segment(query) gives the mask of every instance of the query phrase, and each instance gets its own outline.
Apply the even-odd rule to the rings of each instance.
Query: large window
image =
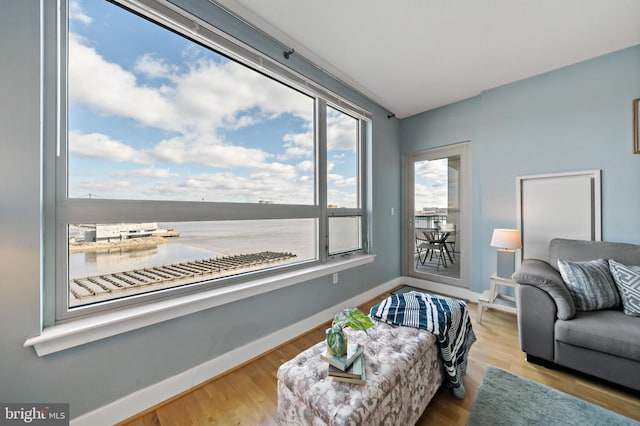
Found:
[[[56,320],[117,306],[144,297],[167,297],[214,286],[228,285],[261,274],[271,274],[330,261],[332,256],[361,251],[366,248],[365,221],[363,214],[363,136],[368,117],[362,111],[246,47],[237,46],[200,21],[186,30],[183,20],[196,19],[168,8],[166,3],[93,0],[71,0],[62,10],[60,26],[59,127],[55,171],[55,268]]]

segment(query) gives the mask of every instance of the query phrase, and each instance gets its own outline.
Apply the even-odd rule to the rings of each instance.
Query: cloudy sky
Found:
[[[249,202],[264,200],[280,203],[313,204],[315,163],[313,132],[314,102],[311,98],[107,2],[100,0],[71,1],[69,16],[69,196],[132,199]],[[329,204],[355,208],[356,188],[356,120],[331,108],[328,114]]]
[[[425,208],[430,208],[435,207],[444,208],[448,208],[448,158],[428,161],[417,161],[414,165],[414,173],[415,177],[414,184],[414,206],[416,211],[420,211]]]

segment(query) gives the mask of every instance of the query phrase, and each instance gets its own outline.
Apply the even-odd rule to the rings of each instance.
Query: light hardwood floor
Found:
[[[465,381],[466,397],[462,400],[455,399],[450,390],[442,389],[434,396],[417,425],[465,425],[479,388],[485,367],[491,365],[507,370],[515,374],[546,385],[640,421],[640,398],[637,394],[561,369],[549,369],[526,362],[519,346],[516,317],[511,314],[491,310],[484,313],[481,325],[476,322],[476,304],[469,302],[469,309],[477,339],[470,351]],[[274,425],[277,406],[276,373],[279,366],[302,351],[324,339],[325,324],[233,370],[121,423],[128,426],[207,425]],[[359,307],[367,313],[370,307],[389,295],[385,294]]]

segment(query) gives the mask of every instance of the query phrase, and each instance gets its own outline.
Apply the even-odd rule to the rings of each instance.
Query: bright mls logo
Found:
[[[15,404],[1,404],[0,419],[0,425],[11,425],[26,424],[37,425],[56,426],[69,425],[69,403],[45,404]]]

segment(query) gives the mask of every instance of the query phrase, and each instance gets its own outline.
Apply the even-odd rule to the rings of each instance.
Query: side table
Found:
[[[481,324],[482,314],[484,310],[491,309],[495,309],[516,314],[517,312],[515,297],[500,294],[500,287],[504,286],[516,289],[518,284],[512,280],[508,278],[499,277],[495,272],[490,279],[490,290],[486,290],[478,297],[477,321]]]

